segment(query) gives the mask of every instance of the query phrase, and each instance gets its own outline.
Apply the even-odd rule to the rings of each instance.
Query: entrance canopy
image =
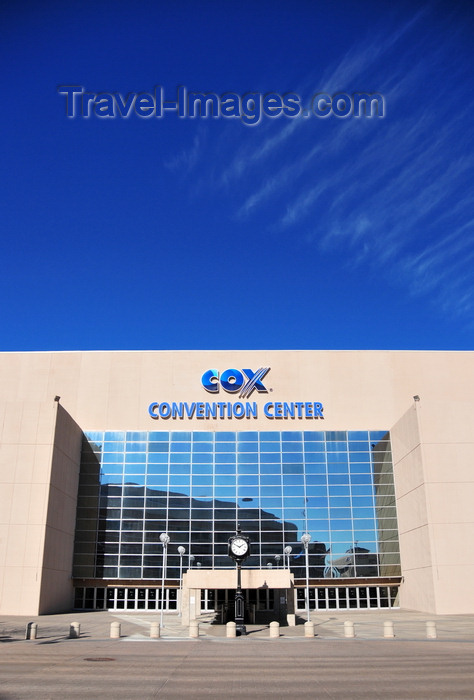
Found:
[[[237,576],[236,569],[204,569],[191,569],[186,572],[183,577],[183,589],[231,589],[236,588]],[[241,568],[241,581],[242,589],[255,589],[260,588],[283,589],[291,589],[294,585],[294,575],[286,569],[247,569]]]
[[[201,598],[200,591],[204,589],[235,589],[237,585],[237,569],[200,569],[189,569],[183,576],[182,605],[182,612],[183,624],[188,624],[200,614],[200,602]],[[270,589],[280,591],[280,595],[277,596],[278,606],[285,605],[285,615],[291,614],[294,619],[294,575],[286,569],[241,569],[241,585],[243,590],[254,589],[266,590]]]

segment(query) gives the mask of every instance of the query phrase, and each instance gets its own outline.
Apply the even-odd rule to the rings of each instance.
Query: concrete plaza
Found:
[[[225,627],[211,624],[211,616],[201,618],[199,639],[191,639],[177,616],[165,615],[161,639],[149,640],[150,623],[159,621],[159,615],[139,612],[100,612],[44,616],[34,619],[4,616],[0,621],[0,700],[35,698],[41,700],[60,698],[82,699],[89,695],[116,699],[181,698],[187,696],[195,698],[283,697],[294,698],[474,698],[474,616],[433,616],[393,610],[389,611],[328,611],[328,615],[314,614],[316,637],[305,639],[303,625],[281,628],[281,638],[270,639],[267,625],[248,626],[248,636],[231,639],[225,638]],[[38,622],[38,638],[25,641],[25,626],[30,621]],[[344,638],[344,620],[354,621],[356,636],[353,640]],[[438,639],[426,639],[426,620],[436,621]],[[383,622],[393,620],[395,638],[383,639]],[[81,622],[80,639],[68,639],[71,621]],[[121,639],[109,639],[111,622],[121,622]]]

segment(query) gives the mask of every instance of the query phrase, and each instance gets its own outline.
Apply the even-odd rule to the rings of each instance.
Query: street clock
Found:
[[[250,541],[247,537],[237,534],[229,539],[229,548],[228,552],[229,556],[237,562],[242,562],[249,556],[250,552]]]

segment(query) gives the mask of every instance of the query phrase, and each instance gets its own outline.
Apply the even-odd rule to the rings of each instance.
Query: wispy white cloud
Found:
[[[341,90],[348,90],[358,78],[362,79],[365,71],[371,66],[376,65],[381,56],[389,51],[425,14],[423,9],[396,31],[389,33],[385,30],[379,32],[362,43],[349,49],[337,66],[330,67],[323,75],[319,75],[314,71],[301,82],[294,91],[304,99],[318,92],[327,92],[333,94]],[[276,133],[272,133],[256,146],[247,144],[237,150],[231,164],[220,173],[220,182],[227,185],[233,180],[239,179],[253,166],[264,165],[266,159],[287,144],[290,139],[297,137],[306,124],[306,119],[300,118],[291,120]],[[283,186],[292,175],[292,171],[283,168],[279,175],[266,182],[262,188],[260,194],[251,195],[238,214],[244,214],[252,209],[260,201]],[[318,149],[306,156],[300,164],[295,167],[296,172],[300,170],[315,156]],[[342,125],[339,131],[339,141],[344,138],[344,131],[349,132],[349,128]]]
[[[275,175],[265,179],[260,188],[250,194],[237,212],[237,216],[246,216],[271,196],[280,190],[314,164],[315,159],[323,152],[327,154],[333,151],[341,151],[349,143],[354,147],[354,142],[368,135],[363,123],[347,120],[339,125],[323,143],[318,143],[301,157],[288,164],[283,164]],[[363,76],[364,69],[376,62],[380,54],[387,51],[407,32],[417,23],[424,14],[424,9],[390,37],[380,34],[364,49],[351,49],[344,57],[338,66],[321,79],[320,85],[325,85],[328,92],[334,93],[347,87],[359,76]],[[261,162],[280,145],[293,136],[296,129],[304,124],[303,119],[293,121],[276,135],[265,140],[261,146],[250,155],[238,156],[223,176],[224,180],[241,174],[253,163]],[[380,90],[392,108],[403,93],[418,83],[427,69],[424,61],[413,67],[408,72],[399,67],[390,78],[381,83]],[[385,133],[372,140],[369,149],[373,156],[380,159],[380,144],[395,139],[414,140],[426,127],[423,121],[411,127],[406,125],[396,124],[390,130],[398,132],[389,136]],[[298,216],[302,217],[320,195],[321,188],[317,185],[311,187],[295,201],[293,206],[288,204],[287,213],[280,222],[282,226],[294,223]],[[306,82],[306,95],[312,89]],[[314,80],[311,87],[314,91]]]
[[[248,145],[240,149],[228,167],[223,170],[220,175],[222,183],[227,184],[241,177],[248,171],[250,167],[262,161],[265,157],[284,144],[287,140],[291,138],[294,132],[299,126],[301,122],[295,119],[289,122],[275,134],[271,135],[258,146]]]
[[[289,235],[298,237],[316,259],[331,254],[339,255],[343,265],[381,273],[395,285],[403,285],[413,295],[430,297],[443,313],[466,313],[474,308],[474,277],[470,270],[474,256],[474,234],[472,220],[474,197],[467,185],[474,177],[474,127],[472,120],[474,96],[464,93],[462,104],[453,102],[452,83],[446,79],[437,82],[435,76],[444,76],[447,62],[451,73],[460,75],[465,68],[453,49],[455,41],[449,31],[442,37],[422,31],[432,8],[427,6],[397,28],[383,29],[354,43],[338,61],[323,73],[313,70],[298,84],[298,94],[309,96],[319,91],[334,92],[380,91],[386,99],[387,119],[321,119],[266,120],[258,126],[227,129],[204,164],[201,138],[196,137],[192,147],[178,155],[166,166],[173,170],[201,168],[199,178],[202,187],[231,195],[234,217],[248,221],[257,215],[266,216],[268,233],[274,237]]]
[[[474,218],[472,220],[448,233],[432,245],[428,245],[417,254],[407,255],[400,262],[400,268],[407,280],[410,280],[410,288],[413,294],[425,294],[439,288],[445,304],[447,297],[445,286],[445,282],[450,281],[450,291],[452,295],[454,286],[467,286],[464,296],[471,296],[474,291],[474,276],[472,272],[472,262],[474,258],[473,240],[474,236]]]
[[[415,27],[426,14],[428,8],[421,8],[414,16],[397,28],[393,26],[389,31],[382,29],[363,38],[346,52],[336,67],[330,67],[320,81],[322,91],[332,92],[345,91],[355,78],[362,77],[366,71],[379,62],[384,54],[388,53],[400,40]]]
[[[198,162],[203,142],[203,130],[201,129],[195,134],[191,148],[184,149],[168,160],[164,162],[164,167],[173,172],[178,172],[183,175],[187,175],[194,169]]]
[[[309,163],[313,161],[323,150],[322,144],[317,144],[299,160],[282,167],[276,175],[265,180],[264,184],[256,191],[249,196],[237,212],[237,216],[245,216],[252,212],[252,210],[298,177],[307,169]]]

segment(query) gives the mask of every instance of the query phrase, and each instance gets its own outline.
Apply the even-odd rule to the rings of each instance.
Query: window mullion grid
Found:
[[[353,548],[352,557],[352,562],[353,566],[354,574],[357,578],[356,559],[356,554],[355,550],[356,544],[355,532],[354,517],[353,498],[352,489],[352,474],[350,456],[349,444],[348,437],[349,437],[347,432],[346,437],[347,463],[348,474],[349,488],[349,495],[351,523],[351,530],[352,550]]]
[[[279,431],[279,450],[280,490],[279,501],[280,499],[282,518],[281,516],[282,531],[283,535],[282,540],[284,547],[286,544],[286,535],[285,531],[284,526],[286,522],[286,506],[284,496],[283,473],[283,458],[282,431]]]
[[[212,509],[211,530],[211,568],[214,569],[215,559],[215,540],[216,524],[215,526],[216,519],[215,515],[216,505],[216,460],[215,443],[213,441],[212,458],[212,475],[211,498]],[[215,435],[213,435],[213,440],[215,441]],[[206,601],[206,610],[207,608],[207,599]],[[191,451],[191,459],[193,453]],[[192,433],[192,438],[194,434]]]
[[[122,454],[122,479],[121,486],[120,509],[120,517],[119,540],[118,550],[117,573],[117,578],[121,578],[120,574],[121,572],[121,562],[122,550],[123,520],[124,516],[123,513],[124,509],[125,489],[125,474],[126,464],[125,460],[126,450],[126,432],[124,438]]]
[[[330,560],[329,558],[330,564],[329,563],[330,572],[330,578],[333,578],[332,565],[333,553],[332,530],[330,514],[330,506],[329,483],[328,456],[327,442],[327,430],[324,435],[324,451],[325,467],[326,489],[327,520],[329,532],[328,533],[329,539],[328,546],[329,544]],[[326,604],[328,607],[328,602],[327,589],[326,590]]]
[[[374,526],[375,524],[374,536],[376,540],[377,570],[377,574],[380,575],[380,558],[379,554],[380,550],[380,532],[379,519],[376,507],[375,492],[374,465],[373,453],[369,434],[367,449],[369,453],[371,482],[371,489],[372,511],[374,515]],[[378,586],[378,607],[380,607],[379,592]]]
[[[263,536],[262,505],[261,476],[261,460],[260,441],[261,435],[258,431],[257,438],[257,469],[258,473],[257,494],[258,501],[259,507],[258,514],[259,512],[258,531],[258,547],[257,568],[262,568],[261,561],[262,542]]]
[[[97,557],[98,553],[99,531],[100,517],[102,486],[102,481],[99,475],[99,480],[100,484],[99,489],[99,496],[97,506],[97,512],[95,533],[94,556],[94,577],[98,577],[97,570]],[[104,464],[104,442],[105,434],[103,431],[101,442],[102,446],[101,453],[100,465],[99,469],[101,474],[103,470]],[[85,588],[84,593],[85,595]]]

